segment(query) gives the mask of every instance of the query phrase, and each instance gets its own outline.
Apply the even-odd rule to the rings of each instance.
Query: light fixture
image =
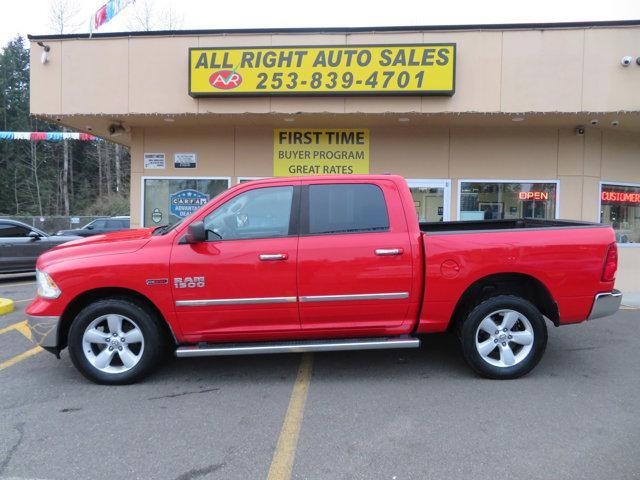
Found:
[[[520,116],[516,117],[513,117],[511,120],[514,122],[521,122],[525,120],[525,118]]]
[[[108,128],[108,133],[112,136],[118,136],[125,132],[125,129],[123,125],[119,124],[111,124]]]
[[[283,120],[286,122],[290,122],[290,123],[295,121],[295,118],[293,117],[285,117]]]
[[[401,117],[397,119],[399,120],[397,121],[405,123],[410,121],[410,118],[405,117]]]
[[[41,57],[41,63],[44,64],[48,63],[48,54],[50,50],[50,46],[45,44],[41,41],[38,41],[37,44],[44,49],[43,50]]]

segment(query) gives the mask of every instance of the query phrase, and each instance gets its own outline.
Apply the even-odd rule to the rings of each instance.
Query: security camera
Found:
[[[592,119],[590,122],[591,125],[593,126],[597,126],[599,124],[599,120],[597,119]]]
[[[112,124],[108,127],[108,131],[110,135],[115,136],[121,135],[125,130],[125,129],[122,125],[118,124]]]
[[[633,58],[630,56],[625,56],[621,58],[620,62],[622,66],[626,67],[630,65],[633,61]]]
[[[585,127],[583,126],[579,126],[575,128],[575,133],[577,136],[581,136],[585,134]]]
[[[617,120],[615,120],[611,122],[611,126],[615,127],[619,126],[619,121]]]
[[[640,66],[640,56],[636,58],[636,64]]]

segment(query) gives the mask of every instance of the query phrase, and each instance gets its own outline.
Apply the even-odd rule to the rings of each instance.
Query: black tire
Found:
[[[75,367],[88,379],[98,384],[117,385],[130,384],[140,380],[148,375],[157,366],[163,354],[163,338],[155,316],[144,308],[128,299],[118,298],[110,298],[94,302],[83,308],[73,321],[68,336],[68,346],[71,359]],[[144,339],[144,348],[136,365],[126,371],[118,373],[106,373],[93,366],[83,351],[83,336],[88,326],[99,317],[112,314],[121,315],[135,322],[141,331]]]
[[[509,295],[500,295],[486,300],[479,304],[468,314],[460,329],[460,339],[464,358],[474,371],[482,376],[493,379],[512,379],[520,377],[528,373],[538,364],[544,353],[547,342],[547,329],[545,321],[539,310],[530,302],[520,297]],[[485,360],[476,347],[476,338],[485,335],[484,331],[480,332],[480,325],[487,316],[501,310],[512,310],[523,316],[530,324],[533,335],[533,340],[530,351],[526,354],[522,351],[523,358],[512,366],[498,366],[488,362],[493,359]],[[497,356],[496,362],[500,362],[502,358],[500,345],[507,345],[509,349],[523,349],[521,345],[507,339],[499,339],[497,335],[493,337],[486,335],[486,339],[496,342],[496,348],[489,355]],[[526,328],[524,321],[518,320],[513,329]],[[492,319],[501,319],[500,313]],[[499,335],[504,333],[498,329]],[[477,339],[482,342],[481,338]]]

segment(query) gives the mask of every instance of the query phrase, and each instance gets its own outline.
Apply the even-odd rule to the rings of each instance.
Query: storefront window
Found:
[[[445,189],[440,187],[410,187],[411,192],[416,210],[419,222],[437,222],[443,220],[444,212],[444,201]]]
[[[238,177],[237,182],[239,184],[245,183],[251,181],[263,179],[267,178],[269,177]]]
[[[611,225],[615,232],[617,243],[640,243],[640,185],[622,185],[602,184],[600,194],[601,203],[600,222]]]
[[[553,183],[461,182],[461,195],[459,200],[460,220],[481,220],[525,218],[552,219],[556,218],[556,206],[557,184]]]
[[[229,181],[225,179],[205,179],[195,178],[191,179],[145,178],[143,185],[144,198],[143,211],[143,226],[147,227],[168,224],[173,224],[185,218],[220,193],[229,188]]]

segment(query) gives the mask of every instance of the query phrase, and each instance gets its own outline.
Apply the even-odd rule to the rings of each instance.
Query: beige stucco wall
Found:
[[[47,41],[51,48],[48,63],[40,63],[41,47],[31,43],[31,112],[39,115],[102,114],[118,115],[143,114],[310,112],[364,113],[401,112],[605,112],[640,109],[640,67],[620,67],[620,57],[635,53],[640,42],[640,27],[532,30],[412,32],[399,33],[303,34],[222,35],[102,38]],[[384,44],[456,41],[458,48],[456,92],[452,97],[330,97],[194,99],[187,95],[187,51],[188,47],[336,44]]]
[[[616,278],[616,287],[624,292],[640,292],[640,248],[634,247],[621,247],[618,249],[619,255],[619,267]]]

